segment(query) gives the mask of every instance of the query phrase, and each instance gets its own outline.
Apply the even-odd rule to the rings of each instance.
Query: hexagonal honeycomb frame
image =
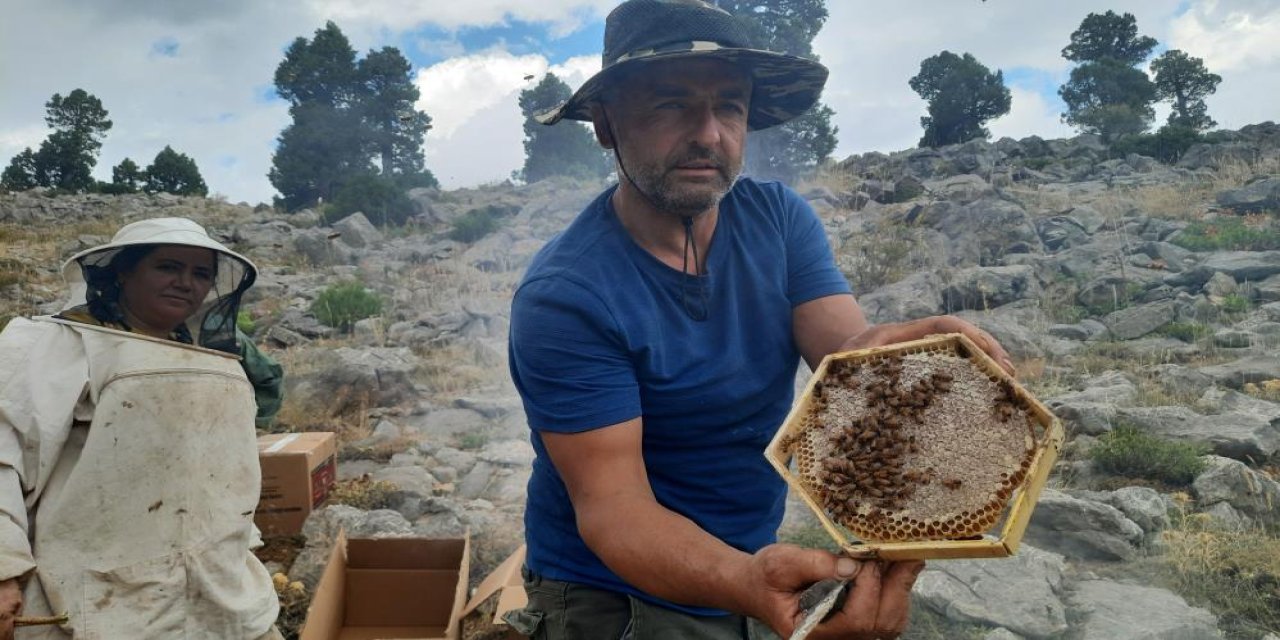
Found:
[[[874,558],[891,560],[1006,557],[1015,553],[1031,517],[1032,512],[1064,441],[1064,432],[1060,420],[1010,376],[990,357],[962,334],[945,334],[893,345],[832,354],[823,359],[765,451],[766,458],[792,489],[816,515],[827,532],[848,556],[864,559]],[[1007,383],[1030,420],[1041,427],[1043,435],[1037,442],[1025,476],[1005,502],[998,536],[988,532],[978,539],[890,542],[858,540],[846,529],[834,521],[801,478],[791,468],[795,444],[801,437],[815,398],[815,386],[826,378],[834,362],[867,365],[887,358],[943,351],[965,358],[990,379]]]

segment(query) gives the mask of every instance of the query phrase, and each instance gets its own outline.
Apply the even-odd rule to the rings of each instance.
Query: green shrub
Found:
[[[1206,463],[1202,456],[1208,453],[1208,448],[1198,444],[1170,441],[1145,433],[1131,425],[1117,425],[1112,431],[1100,437],[1094,447],[1089,450],[1089,456],[1101,471],[1119,476],[1152,480],[1175,486],[1186,485],[1205,469]]]
[[[1243,250],[1258,251],[1280,249],[1280,232],[1269,225],[1263,226],[1251,226],[1241,217],[1223,217],[1212,221],[1191,223],[1171,241],[1175,244],[1193,251]]]
[[[470,243],[478,240],[497,230],[500,225],[500,220],[514,212],[514,209],[493,205],[489,205],[470,210],[455,220],[448,237],[459,242]]]
[[[465,451],[482,449],[489,442],[489,435],[479,432],[467,432],[460,435],[458,439],[458,448]]]
[[[236,324],[238,330],[246,335],[253,335],[256,328],[256,324],[251,314],[246,310],[241,310],[237,312]]]
[[[1220,304],[1220,308],[1223,312],[1236,314],[1247,313],[1251,307],[1251,301],[1247,297],[1237,293],[1233,293],[1225,296]]]
[[[382,300],[377,294],[366,290],[359,282],[347,282],[333,285],[325,289],[312,304],[310,309],[319,321],[328,326],[349,332],[357,321],[380,314],[382,310]]]
[[[1122,158],[1132,153],[1154,158],[1166,164],[1175,164],[1191,146],[1203,141],[1201,134],[1192,128],[1175,125],[1165,125],[1153,134],[1136,134],[1119,137],[1109,148],[1112,158]]]
[[[1021,160],[1021,163],[1025,168],[1037,171],[1041,171],[1054,162],[1055,158],[1046,156],[1044,157],[1028,157]]]
[[[331,224],[355,212],[361,212],[375,226],[383,227],[404,225],[417,211],[417,207],[405,193],[405,189],[394,180],[377,175],[363,174],[348,180],[334,195],[333,201],[325,207],[325,222]]]
[[[1209,327],[1203,324],[1195,322],[1171,322],[1157,330],[1157,333],[1186,342],[1191,343],[1207,336],[1211,331]]]

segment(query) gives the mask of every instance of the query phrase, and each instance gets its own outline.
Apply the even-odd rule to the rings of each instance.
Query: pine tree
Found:
[[[816,167],[830,155],[836,147],[838,128],[830,123],[835,111],[820,102],[803,115],[785,124],[748,135],[746,158],[746,172],[757,177],[793,180],[799,175]],[[812,48],[812,40],[822,28],[828,16],[824,0],[716,0],[714,4],[740,18],[750,31],[755,46],[774,51],[817,60]]]
[[[394,46],[370,52],[361,60],[337,25],[330,21],[309,40],[299,37],[292,43],[274,75],[278,94],[289,102],[293,122],[280,135],[269,178],[281,195],[279,202],[290,211],[341,198],[350,205],[358,194],[372,193],[391,188],[401,191],[420,186],[438,186],[435,178],[425,167],[422,138],[430,128],[431,118],[415,107],[420,92],[412,82],[411,65]],[[370,189],[370,175],[383,185]],[[353,191],[344,195],[339,193],[350,183]]]
[[[92,190],[97,184],[90,175],[106,133],[113,126],[99,99],[81,89],[75,89],[65,97],[55,93],[46,104],[45,122],[53,131],[34,153],[29,147],[14,158],[0,179],[6,189],[12,190],[27,189],[38,186],[55,188],[71,192]]]
[[[184,154],[175,151],[167,144],[157,155],[151,164],[146,169],[144,190],[149,193],[165,192],[178,195],[199,196],[207,195],[207,187],[194,160]]]
[[[1111,10],[1103,14],[1089,14],[1071,37],[1071,42],[1062,52],[1065,59],[1081,63],[1071,71],[1070,80],[1058,90],[1068,109],[1063,116],[1064,121],[1086,132],[1100,134],[1107,142],[1123,135],[1140,133],[1146,130],[1154,118],[1152,104],[1156,98],[1156,88],[1144,72],[1134,67],[1144,61],[1157,44],[1155,39],[1137,34],[1136,18],[1131,14],[1118,15]]]
[[[532,116],[571,97],[571,88],[552,73],[548,73],[537,85],[520,92],[518,102],[525,119],[523,127],[524,133],[525,164],[516,175],[527,183],[533,183],[553,176],[604,177],[612,168],[607,156],[584,126],[574,121],[565,121],[550,127],[538,123]]]
[[[40,186],[40,180],[37,173],[37,165],[36,154],[29,147],[12,158],[10,164],[0,175],[0,189],[12,192],[28,190]]]
[[[412,175],[424,172],[423,137],[431,127],[431,118],[415,107],[421,93],[412,80],[410,64],[395,47],[385,47],[378,51],[370,51],[358,64],[358,76],[362,85],[358,100],[361,117],[368,129],[384,176]]]
[[[126,157],[112,169],[112,184],[117,192],[134,193],[138,191],[146,180],[146,174],[139,168],[135,162]]]
[[[935,147],[964,142],[971,139],[989,137],[989,132],[984,126],[986,121],[1008,113],[1011,106],[1011,96],[1000,71],[993,73],[967,52],[962,57],[948,51],[944,51],[921,62],[920,72],[908,81],[911,88],[929,102],[928,109],[929,115],[920,119],[925,132],[919,146]]]
[[[1214,93],[1222,78],[1206,70],[1202,59],[1190,56],[1181,50],[1171,49],[1155,59],[1151,64],[1157,96],[1161,100],[1171,100],[1173,108],[1168,120],[1168,125],[1188,128],[1197,131],[1207,130],[1217,124],[1208,114],[1204,98]]]

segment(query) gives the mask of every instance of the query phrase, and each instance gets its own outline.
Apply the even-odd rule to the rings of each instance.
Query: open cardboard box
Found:
[[[526,551],[525,545],[521,545],[482,581],[460,614],[464,618],[476,610],[483,603],[497,593],[497,602],[491,624],[496,627],[509,627],[502,617],[508,612],[524,608],[527,603],[527,595],[524,589],[521,569],[524,563]],[[517,640],[526,637],[509,628],[506,634],[502,636],[503,640]]]
[[[264,435],[258,438],[259,458],[262,476],[262,486],[260,498],[255,514],[255,523],[264,536],[299,534],[309,514],[324,503],[336,480],[336,434],[331,432],[306,432]]]
[[[308,611],[299,640],[459,640],[461,614],[468,587],[470,545],[469,537],[446,539],[403,538],[347,539],[344,532],[340,532]]]

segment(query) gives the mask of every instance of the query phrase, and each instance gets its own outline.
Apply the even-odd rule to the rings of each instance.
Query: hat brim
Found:
[[[748,130],[759,130],[782,124],[805,113],[818,101],[829,73],[826,67],[813,60],[764,50],[720,47],[710,43],[686,43],[681,47],[635,54],[611,65],[592,76],[564,103],[535,115],[537,121],[545,125],[553,125],[563,119],[591,121],[590,105],[598,100],[613,78],[620,72],[653,62],[682,58],[715,58],[736,64],[751,73],[753,84],[748,120]]]
[[[218,256],[218,272],[216,281],[209,294],[212,297],[224,296],[239,290],[247,289],[257,278],[257,268],[248,258],[235,252],[204,234],[181,230],[168,230],[163,235],[152,237],[140,237],[122,241],[115,241],[78,252],[63,263],[61,271],[64,279],[70,290],[67,306],[73,306],[84,303],[84,265],[105,266],[123,249],[131,246],[164,245],[190,246],[209,249]]]

